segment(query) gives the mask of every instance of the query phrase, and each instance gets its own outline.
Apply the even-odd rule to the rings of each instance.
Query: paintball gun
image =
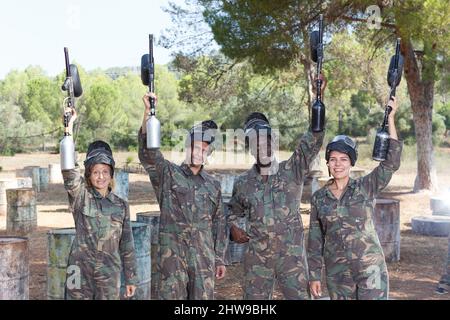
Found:
[[[322,81],[319,77],[322,71],[323,53],[323,16],[321,13],[319,20],[319,30],[316,30],[310,33],[310,40],[311,58],[316,64],[317,68],[316,97],[315,101],[312,106],[311,123],[311,128],[313,132],[320,132],[324,130],[325,112],[325,106],[321,100],[321,89]]]
[[[69,63],[69,57],[68,48],[64,47],[66,71],[66,78],[62,86],[62,90],[68,92],[68,97],[65,98],[64,102],[64,106],[72,109],[75,108],[75,98],[82,96],[82,89],[77,66]],[[75,168],[75,148],[73,138],[69,130],[69,124],[72,114],[71,112],[67,112],[65,107],[64,116],[64,136],[60,143],[61,165],[61,170],[66,170]]]
[[[388,117],[392,109],[388,104],[385,109],[384,117],[383,122],[381,126],[377,131],[372,156],[373,160],[378,161],[385,161],[389,145],[388,121]],[[401,80],[403,68],[403,58],[400,52],[400,40],[398,37],[396,44],[396,48],[395,55],[391,57],[391,58],[387,75],[387,82],[390,87],[389,98],[390,99],[396,95],[396,88],[399,84]]]
[[[150,96],[150,112],[149,117],[146,124],[147,140],[147,149],[151,149],[160,148],[160,121],[156,118],[155,103],[155,99]],[[148,87],[150,92],[154,92],[155,88],[154,83],[154,68],[153,45],[153,34],[149,34],[149,53],[142,56],[141,61],[141,77],[142,83]]]

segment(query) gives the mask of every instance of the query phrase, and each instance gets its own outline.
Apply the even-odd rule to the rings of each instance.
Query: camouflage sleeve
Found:
[[[162,195],[161,185],[164,175],[164,171],[169,162],[165,160],[163,155],[159,149],[154,149],[148,150],[145,146],[147,135],[142,133],[142,129],[141,128],[138,135],[139,149],[139,158],[140,162],[148,174],[156,195],[159,204],[161,203]]]
[[[213,225],[213,237],[215,252],[215,262],[216,266],[224,265],[224,260],[225,254],[227,247],[226,220],[223,210],[222,196],[219,188],[217,207],[216,211],[213,215],[212,219]]]
[[[125,215],[123,223],[122,235],[120,240],[119,249],[124,272],[125,280],[126,285],[137,285],[138,281],[137,276],[137,265],[135,253],[134,242],[131,225],[129,207],[128,202],[125,205]]]
[[[377,197],[378,193],[386,187],[390,181],[394,172],[398,170],[400,166],[402,148],[403,146],[403,142],[394,139],[390,139],[389,147],[387,155],[386,160],[382,162],[369,174],[361,178],[361,185],[368,197],[368,198],[373,199]]]
[[[227,218],[227,223],[229,228],[231,228],[234,224],[234,226],[238,227],[237,223],[237,219],[246,215],[246,210],[242,201],[239,190],[239,183],[240,182],[236,181],[233,187],[232,197],[229,203],[230,209],[230,213]]]
[[[79,165],[77,163],[74,169],[66,170],[61,170],[62,174],[65,188],[68,193],[69,203],[72,212],[75,213],[74,209],[77,203],[79,203],[81,198],[84,193],[85,188],[83,179],[81,176]]]
[[[310,221],[308,243],[308,257],[309,275],[310,281],[321,281],[321,275],[323,262],[322,258],[323,254],[324,240],[324,236],[322,230],[320,221],[318,218],[318,212],[317,203],[314,197],[311,201],[311,208]]]
[[[320,150],[324,139],[325,131],[317,133],[313,133],[310,128],[300,139],[300,141],[293,154],[288,160],[286,164],[286,168],[290,168],[293,172],[293,176],[299,184],[303,181],[304,177],[308,174],[310,165]]]

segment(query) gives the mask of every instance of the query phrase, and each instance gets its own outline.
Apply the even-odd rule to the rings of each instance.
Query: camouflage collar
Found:
[[[356,180],[351,178],[349,178],[349,181],[344,191],[341,195],[341,199],[346,194],[349,189],[355,189],[356,185]],[[334,180],[332,177],[326,184],[326,195],[330,198],[334,200],[336,198],[328,187],[333,184]]]
[[[183,171],[186,176],[192,176],[194,175],[189,165],[184,162],[183,162],[181,166],[182,171]],[[204,179],[206,179],[206,175],[203,169],[204,169],[204,166],[202,165],[198,175],[199,175]]]
[[[102,199],[105,198],[111,200],[109,201],[113,201],[113,192],[111,192],[111,188],[108,188],[108,194],[104,197],[94,188],[90,188],[90,192],[93,196],[94,197],[98,199]]]

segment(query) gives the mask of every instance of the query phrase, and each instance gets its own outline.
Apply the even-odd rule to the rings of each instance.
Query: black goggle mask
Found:
[[[87,156],[85,161],[84,162],[85,167],[94,164],[103,164],[110,165],[113,169],[115,165],[115,162],[113,158],[112,159],[112,154],[106,150],[102,148],[103,149],[96,149],[90,152]]]
[[[332,141],[329,143],[340,142],[338,141],[343,142],[350,147],[356,151],[356,144],[352,139],[345,135],[339,135],[335,137],[334,137]]]

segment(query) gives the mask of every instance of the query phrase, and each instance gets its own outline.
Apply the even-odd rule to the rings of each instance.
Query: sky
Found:
[[[163,12],[162,7],[168,7],[168,0],[10,0],[0,1],[0,79],[4,78],[8,72],[15,69],[22,70],[31,65],[40,65],[50,77],[63,71],[65,67],[63,47],[68,46],[71,61],[75,61],[88,71],[97,68],[105,69],[110,67],[139,66],[141,55],[148,52],[148,34],[153,33],[157,41],[163,30],[172,25],[169,14]],[[160,47],[154,46],[155,64],[164,64],[170,61],[170,51]],[[173,2],[182,4],[184,0],[173,0]]]

